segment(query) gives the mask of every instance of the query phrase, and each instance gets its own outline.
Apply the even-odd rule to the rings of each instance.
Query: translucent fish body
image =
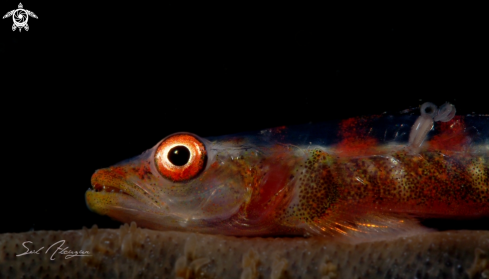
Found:
[[[475,218],[489,216],[489,119],[485,116],[457,116],[446,123],[436,123],[419,149],[413,151],[408,145],[410,131],[416,116],[372,116],[344,120],[339,122],[276,128],[257,132],[201,139],[206,151],[206,164],[201,173],[192,179],[176,182],[162,176],[155,162],[155,154],[161,142],[141,155],[108,168],[99,170],[92,176],[92,187],[86,193],[87,206],[93,211],[124,222],[136,221],[139,226],[162,230],[185,230],[232,235],[298,235],[309,234],[329,236],[366,236],[397,233],[417,228],[416,217]]]

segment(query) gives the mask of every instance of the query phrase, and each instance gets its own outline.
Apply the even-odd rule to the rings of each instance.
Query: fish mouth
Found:
[[[153,193],[149,189],[145,189],[141,182],[126,169],[110,167],[96,171],[92,177],[91,186],[85,193],[85,199],[88,209],[93,212],[101,215],[105,215],[120,222],[129,223],[135,221],[138,226],[154,229],[160,229],[173,228],[178,221],[172,216],[163,202],[155,198]]]
[[[89,191],[100,192],[117,193],[127,195],[133,197],[130,194],[118,187],[113,186],[109,186],[103,185],[99,183],[95,183],[93,184],[92,185],[92,189],[88,189],[91,190]]]
[[[137,191],[137,186],[129,181],[127,173],[124,168],[115,168],[111,167],[109,168],[99,169],[92,175],[91,180],[91,184],[92,188],[88,191],[93,191],[97,193],[104,192],[118,194],[122,194],[130,196],[137,199],[137,195],[135,195]]]
[[[112,167],[98,170],[93,174],[91,181],[91,188],[87,190],[85,196],[87,207],[93,212],[104,215],[112,215],[109,213],[116,209],[133,210],[141,211],[156,210],[161,209],[161,202],[155,199],[152,193],[140,186],[131,174],[125,168],[117,167]]]

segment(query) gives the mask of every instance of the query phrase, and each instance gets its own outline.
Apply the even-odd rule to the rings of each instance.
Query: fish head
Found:
[[[284,167],[284,157],[269,156],[269,150],[246,144],[246,139],[234,138],[223,141],[210,141],[188,133],[179,133],[168,136],[143,154],[110,167],[98,170],[94,173],[91,180],[92,186],[85,195],[88,208],[95,212],[123,222],[135,221],[139,226],[155,229],[189,230],[212,233],[239,234],[241,228],[250,226],[246,222],[259,219],[265,222],[262,216],[265,212],[261,206],[266,206],[265,199],[280,191],[287,183],[281,181],[282,177],[274,177],[272,173],[271,168]],[[268,193],[259,192],[267,184]],[[293,162],[286,161],[288,166],[292,166]]]

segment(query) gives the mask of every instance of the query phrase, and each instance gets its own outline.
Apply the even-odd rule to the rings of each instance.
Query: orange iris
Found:
[[[207,156],[206,150],[204,144],[194,136],[190,134],[176,134],[170,136],[163,140],[156,150],[155,157],[156,166],[161,175],[174,182],[179,182],[191,179],[197,176],[205,167]]]

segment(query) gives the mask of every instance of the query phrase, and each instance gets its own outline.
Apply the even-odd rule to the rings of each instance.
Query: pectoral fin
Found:
[[[423,227],[415,218],[408,215],[383,213],[381,212],[376,213],[372,212],[368,213],[360,212],[343,211],[340,209],[336,209],[336,212],[327,217],[316,220],[310,220],[313,222],[307,222],[307,231],[314,235],[322,235],[336,237],[350,243],[355,243],[384,240],[415,235],[432,231],[432,229]]]

